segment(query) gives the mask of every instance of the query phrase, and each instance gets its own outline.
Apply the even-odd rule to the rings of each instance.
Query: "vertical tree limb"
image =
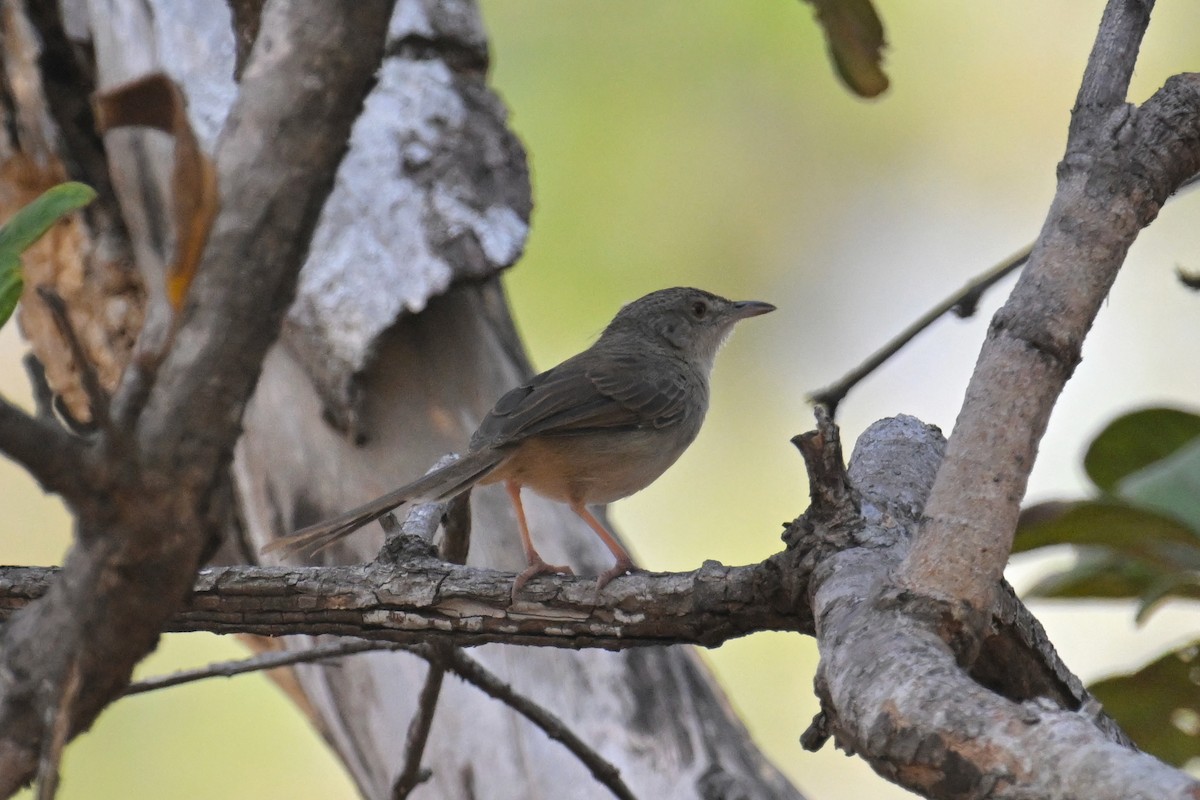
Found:
[[[1138,232],[1153,220],[1164,200],[1200,168],[1200,78],[1194,75],[1174,77],[1139,109],[1125,104],[1124,97],[1153,2],[1110,0],[1078,96],[1055,197],[1028,264],[1011,295],[993,319],[926,510],[927,520],[898,576],[901,583],[915,591],[944,598],[958,608],[987,610],[1006,565],[1021,499],[1053,406],[1079,361],[1082,344]]]

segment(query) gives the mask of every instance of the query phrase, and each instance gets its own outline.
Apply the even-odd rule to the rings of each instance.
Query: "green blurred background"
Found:
[[[510,298],[535,363],[543,368],[584,347],[622,303],[664,285],[691,284],[739,298],[770,300],[781,310],[743,326],[719,362],[707,429],[679,464],[650,489],[615,506],[615,517],[640,562],[653,569],[691,569],[708,557],[734,564],[760,559],[779,548],[779,527],[807,505],[802,464],[787,440],[811,424],[804,393],[834,380],[932,304],[1035,237],[1051,197],[1070,110],[1103,4],[1100,0],[1013,0],[989,5],[924,1],[882,3],[892,89],[877,102],[855,100],[834,79],[809,7],[797,2],[484,0],[497,86],[529,151],[537,203],[527,254],[507,279]],[[196,684],[118,702],[66,753],[63,798],[353,797],[349,782],[304,721],[270,684],[256,676]],[[1056,410],[1030,489],[1031,501],[1080,492],[1082,447],[1105,422],[1124,410],[1156,402],[1197,406],[1196,298],[1177,286],[1173,267],[1200,268],[1196,197],[1174,200],[1137,243],[1085,349],[1085,359]],[[816,648],[801,637],[758,634],[706,654],[761,745],[812,799],[909,796],[832,749],[809,755],[796,742],[817,708],[811,690]],[[971,322],[943,321],[860,387],[841,408],[848,443],[873,419],[904,411],[950,430],[988,318],[1005,293],[1001,289]],[[1133,667],[1198,622],[1192,609],[1167,610],[1138,630],[1127,607],[1040,603],[1035,608],[1069,664],[1086,679]],[[19,469],[0,461],[0,561],[11,564],[56,564],[68,543],[69,519]],[[1160,3],[1143,49],[1131,99],[1141,101],[1173,73],[1196,68],[1200,4]],[[170,636],[139,672],[150,675],[240,654],[236,642],[203,635]],[[0,392],[28,403],[14,325],[0,333]],[[1013,567],[1018,586],[1045,568],[1045,563]]]

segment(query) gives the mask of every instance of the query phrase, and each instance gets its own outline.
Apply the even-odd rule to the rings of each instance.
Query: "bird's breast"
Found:
[[[700,427],[679,425],[664,429],[645,429],[534,437],[522,442],[509,459],[485,480],[489,483],[501,480],[513,480],[543,496],[565,503],[604,504],[626,497],[648,486],[675,462],[693,440]]]

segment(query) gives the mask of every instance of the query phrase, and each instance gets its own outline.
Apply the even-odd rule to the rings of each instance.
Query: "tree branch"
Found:
[[[927,520],[898,576],[903,587],[945,599],[957,613],[986,610],[994,599],[1011,546],[1021,499],[1054,404],[1080,359],[1082,343],[1135,237],[1156,215],[1163,201],[1200,168],[1200,78],[1194,75],[1174,77],[1138,110],[1124,105],[1122,96],[1151,4],[1134,0],[1113,0],[1109,4],[1078,101],[1055,198],[1029,262],[1007,302],[994,317],[926,510]]]
[[[84,466],[85,443],[67,432],[50,418],[32,417],[0,396],[0,451],[26,469],[39,483],[46,492],[60,494],[70,502],[78,500],[88,491],[91,476]]]
[[[191,606],[174,616],[170,629],[271,633],[337,633],[417,645],[423,658],[429,643],[468,645],[494,641],[549,646],[622,648],[687,641],[709,645],[757,629],[815,630],[823,658],[816,683],[823,709],[823,729],[896,781],[934,797],[958,797],[953,787],[1011,785],[1016,796],[1066,797],[1068,789],[1046,783],[1058,774],[1056,760],[1073,770],[1097,752],[1168,798],[1176,796],[1182,775],[1136,752],[1056,655],[1035,619],[1008,590],[986,628],[982,658],[960,664],[945,643],[959,636],[915,594],[894,589],[888,578],[903,558],[945,447],[937,429],[907,417],[878,423],[861,436],[847,474],[833,467],[840,444],[828,422],[804,446],[815,480],[832,480],[825,511],[797,520],[785,536],[795,545],[758,565],[732,568],[711,564],[685,575],[632,575],[613,582],[600,594],[590,579],[549,576],[533,581],[517,604],[509,600],[512,575],[451,565],[424,555],[401,565],[379,562],[351,567],[301,568],[226,568],[203,570]],[[54,570],[11,567],[0,571],[0,607],[11,608],[43,593]],[[1122,792],[1129,788],[1125,778],[1101,777]],[[1031,758],[1037,763],[1014,774],[1010,765]],[[846,514],[848,498],[859,514]]]
[[[809,588],[821,659],[815,683],[823,712],[805,738],[808,746],[819,746],[830,733],[845,750],[859,754],[886,778],[930,798],[1124,798],[1133,796],[1194,799],[1200,792],[1200,782],[1134,749],[1069,672],[1028,670],[1020,657],[1003,664],[961,663],[955,655],[964,632],[930,609],[925,597],[894,586],[889,577],[904,557],[907,540],[921,518],[921,509],[942,455],[940,433],[908,417],[877,423],[862,436],[850,464],[850,480],[862,498],[863,516],[856,526],[816,524],[806,537],[816,549],[832,548],[813,571]],[[1025,646],[1027,654],[1039,649],[1040,625],[1018,634],[998,615],[987,628],[1008,641],[1009,655]]]
[[[80,381],[87,398],[92,419],[110,440],[119,440],[120,434],[114,428],[109,406],[109,398],[69,316],[65,301],[53,288],[39,285],[36,292],[49,311],[52,319],[62,338],[66,343],[80,376]]]
[[[519,694],[461,651],[449,649],[441,652],[433,652],[432,657],[461,678],[495,699],[504,703],[520,713],[536,725],[552,739],[562,744],[589,769],[595,779],[610,790],[619,800],[638,800],[623,782],[617,769],[571,731],[560,719],[529,699]]]
[[[350,639],[320,644],[304,650],[263,652],[249,658],[212,663],[199,668],[185,670],[141,680],[129,685],[123,696],[128,696],[168,688],[214,677],[229,677],[304,663],[310,663],[340,658],[366,651],[402,648],[390,643]]]
[[[433,558],[339,567],[220,567],[201,570],[190,603],[165,624],[165,630],[270,635],[335,634],[408,644],[439,640],[466,647],[491,642],[577,648],[594,647],[613,649],[686,642],[711,646],[757,630],[796,630],[804,621],[797,617],[788,596],[790,576],[784,554],[758,565],[728,568],[711,562],[691,573],[630,575],[612,583],[599,595],[593,578],[544,577],[530,583],[516,602],[511,601],[512,574],[448,564]],[[54,568],[0,567],[0,621],[47,592],[58,572]]]
[[[952,311],[962,318],[972,316],[983,293],[1026,263],[1032,250],[1030,245],[970,281],[967,285],[926,312],[864,361],[835,383],[810,393],[810,397],[815,404],[828,406],[830,414],[835,414],[840,403],[859,383],[944,315]]]
[[[404,764],[392,787],[393,800],[405,800],[417,786],[427,780],[431,774],[429,770],[421,768],[421,763],[432,724],[446,670],[440,663],[430,657],[427,675],[419,695],[417,709],[406,733]]]

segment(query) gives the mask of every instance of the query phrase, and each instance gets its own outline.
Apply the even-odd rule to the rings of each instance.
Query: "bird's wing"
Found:
[[[604,430],[663,428],[678,422],[685,414],[688,384],[681,369],[658,369],[652,372],[638,366],[643,360],[639,354],[611,355],[603,359],[574,357],[502,396],[481,424],[472,442],[472,448],[486,445],[499,446],[537,435],[568,435]]]

